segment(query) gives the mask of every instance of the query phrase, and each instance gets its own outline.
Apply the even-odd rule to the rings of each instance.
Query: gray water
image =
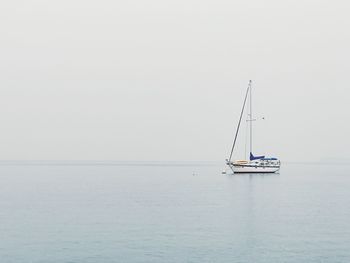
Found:
[[[0,169],[0,263],[38,262],[205,262],[350,262],[350,165],[320,165],[284,164],[280,174],[268,175],[221,175],[222,165],[136,165],[31,165],[1,164]]]

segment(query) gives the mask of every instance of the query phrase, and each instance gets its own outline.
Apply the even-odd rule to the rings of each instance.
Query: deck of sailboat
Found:
[[[265,165],[264,166],[260,165],[238,165],[234,164],[231,166],[235,167],[246,168],[244,167],[255,168],[280,168],[280,166],[278,165],[271,166]]]

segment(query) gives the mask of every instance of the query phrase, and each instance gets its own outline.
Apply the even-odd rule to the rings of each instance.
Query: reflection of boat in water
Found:
[[[241,113],[236,131],[234,140],[229,158],[226,160],[226,164],[231,168],[234,173],[273,173],[277,172],[280,168],[280,160],[272,157],[268,158],[264,156],[254,156],[252,152],[253,152],[252,145],[252,123],[254,120],[252,116],[252,83],[250,80],[247,88]],[[250,128],[249,130],[250,138],[250,151],[249,160],[240,160],[232,161],[232,157],[234,149],[236,145],[237,138],[241,123],[248,96],[249,94],[249,110],[247,122],[248,120]]]

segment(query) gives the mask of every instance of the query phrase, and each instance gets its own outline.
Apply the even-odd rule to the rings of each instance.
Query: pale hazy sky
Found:
[[[69,0],[53,1],[14,0],[1,3],[0,17],[0,160],[11,160],[225,160],[229,152],[245,89],[249,79],[253,80],[255,113],[267,119],[256,123],[255,154],[267,153],[288,161],[315,161],[325,158],[344,158],[350,160],[349,145],[350,126],[349,122],[350,4],[346,1],[283,1],[279,0],[251,1],[242,0],[234,1],[181,0],[175,1],[154,0],[146,1],[95,1]]]

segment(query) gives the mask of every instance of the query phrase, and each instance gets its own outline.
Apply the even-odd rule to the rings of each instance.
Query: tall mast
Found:
[[[248,95],[248,94],[250,87],[250,83],[246,91],[244,100],[240,115],[239,121],[237,127],[234,139],[230,154],[228,161],[227,159],[228,163],[232,162],[231,161],[231,160],[233,152],[236,142],[240,126],[242,118],[246,103]]]
[[[250,79],[249,83],[250,99],[250,111],[249,115],[250,119],[249,122],[250,120],[250,153],[252,154],[253,152],[252,147],[253,149],[252,140],[252,124],[253,120],[252,109],[252,82]]]

